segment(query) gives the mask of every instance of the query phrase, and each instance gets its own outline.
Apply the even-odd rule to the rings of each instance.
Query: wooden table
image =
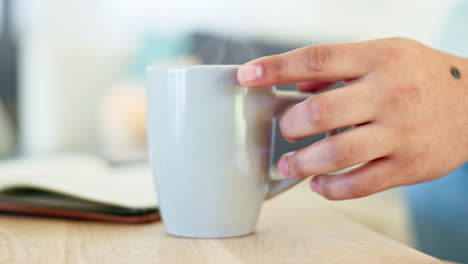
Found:
[[[256,233],[245,237],[225,239],[182,239],[167,235],[161,223],[141,225],[126,225],[3,215],[0,215],[0,263],[413,263],[441,263],[443,262],[376,233],[334,211],[324,203],[318,202],[319,197],[308,190],[305,183],[264,204]]]

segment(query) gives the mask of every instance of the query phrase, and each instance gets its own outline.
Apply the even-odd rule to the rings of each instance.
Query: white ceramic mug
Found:
[[[293,92],[281,92],[271,88],[243,88],[238,82],[236,76],[239,65],[203,65],[197,66],[162,68],[148,68],[146,75],[148,118],[149,152],[163,221],[169,234],[178,236],[202,238],[214,238],[238,236],[253,232],[263,201],[285,190],[300,180],[272,180],[270,177],[273,119],[290,105],[303,101],[310,95]]]

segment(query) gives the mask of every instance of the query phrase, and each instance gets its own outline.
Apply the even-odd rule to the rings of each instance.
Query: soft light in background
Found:
[[[10,7],[12,36],[16,45],[17,77],[18,85],[13,87],[2,86],[2,90],[14,90],[18,95],[16,99],[3,98],[3,105],[14,105],[18,111],[17,118],[10,107],[0,107],[0,156],[48,155],[63,152],[83,152],[96,154],[114,161],[144,159],[146,145],[143,76],[145,66],[153,64],[242,63],[259,56],[280,52],[305,45],[341,41],[353,41],[384,37],[401,36],[416,39],[426,44],[437,47],[445,21],[459,1],[452,0],[427,1],[419,0],[413,1],[399,0],[389,1],[377,0],[342,1],[298,0],[291,1],[243,0],[156,1],[144,0],[129,1],[91,0],[71,1],[49,0],[36,1],[18,0]],[[334,204],[341,211],[376,230],[406,243],[412,244],[404,207],[397,192],[392,191],[364,199]],[[387,211],[378,214],[374,212],[383,208]]]
[[[293,47],[315,43],[359,40],[392,36],[404,36],[414,38],[428,44],[436,44],[435,40],[453,1],[373,1],[369,0],[351,1],[276,1],[150,1],[67,1],[49,0],[39,1],[17,1],[15,7],[20,67],[19,75],[21,95],[20,114],[20,134],[21,152],[25,154],[41,154],[65,150],[100,151],[98,116],[98,105],[105,92],[118,82],[139,81],[145,65],[137,61],[139,56],[155,56],[154,60],[171,59],[189,55],[172,50],[166,46],[182,46],[180,38],[193,32],[208,32],[226,39],[255,40],[270,44],[278,44]],[[225,48],[220,45],[210,50],[211,53],[222,53]],[[147,40],[154,34],[157,39],[153,42]],[[167,50],[167,58],[162,55]]]

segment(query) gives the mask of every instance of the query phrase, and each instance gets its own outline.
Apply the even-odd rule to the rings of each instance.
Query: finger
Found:
[[[328,199],[333,200],[341,200],[358,198],[367,196],[399,185],[394,176],[396,172],[395,167],[392,161],[386,158],[382,158],[369,162],[358,168],[352,171],[338,175],[320,175],[313,178],[311,182],[311,189]]]
[[[362,82],[346,87],[329,91],[313,96],[301,103],[291,108],[281,117],[279,125],[283,137],[289,141],[293,141],[325,132],[333,129],[365,123],[373,120],[377,111],[377,106],[375,100],[373,100],[375,91],[369,82]]]
[[[316,92],[327,89],[327,88],[331,87],[334,83],[335,82],[324,82],[308,81],[310,82],[305,82],[297,83],[296,85],[297,89],[303,92]]]
[[[304,178],[308,176],[334,172],[356,165],[389,155],[393,149],[395,140],[392,133],[388,133],[387,129],[381,125],[371,123],[366,125],[356,127],[325,139],[300,150],[283,155],[278,164],[278,170],[287,178]]]
[[[351,79],[355,79],[363,76],[369,72],[373,67],[376,57],[372,52],[370,41],[365,42],[345,43],[330,44],[311,46],[294,50],[286,53],[260,58],[241,66],[238,72],[238,80],[242,85],[250,87],[266,87],[276,85],[312,81],[332,82]]]

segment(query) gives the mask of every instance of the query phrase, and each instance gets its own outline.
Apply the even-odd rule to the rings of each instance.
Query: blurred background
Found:
[[[146,66],[172,64],[239,64],[261,56],[287,51],[305,45],[342,41],[352,41],[391,36],[404,36],[414,38],[430,45],[434,45],[446,17],[457,1],[374,1],[370,0],[348,1],[295,0],[287,3],[267,1],[222,1],[208,0],[150,1],[144,0],[130,1],[90,0],[72,1],[46,0],[42,1],[2,0],[2,31],[0,47],[1,95],[4,111],[2,128],[11,132],[2,133],[2,153],[14,153],[22,155],[48,154],[60,151],[83,151],[101,154],[112,159],[137,158],[144,155],[145,141],[143,74]]]
[[[240,64],[261,56],[283,52],[302,46],[321,43],[352,41],[395,36],[409,37],[440,49],[447,22],[460,2],[455,0],[428,1],[424,0],[395,0],[391,1],[375,0],[342,1],[298,0],[285,1],[249,0],[178,0],[174,1],[146,0],[89,0],[71,1],[49,0],[34,1],[22,0],[0,0],[0,157],[6,159],[29,156],[40,156],[68,152],[88,153],[114,163],[146,160],[146,131],[145,94],[143,84],[144,69],[149,65],[216,64]],[[411,229],[403,199],[398,191],[392,190],[368,198],[331,204],[345,214],[377,231],[414,247]],[[281,140],[276,156],[291,147]],[[298,144],[305,145],[321,137],[317,137]],[[294,89],[294,86],[287,86],[283,89]]]

